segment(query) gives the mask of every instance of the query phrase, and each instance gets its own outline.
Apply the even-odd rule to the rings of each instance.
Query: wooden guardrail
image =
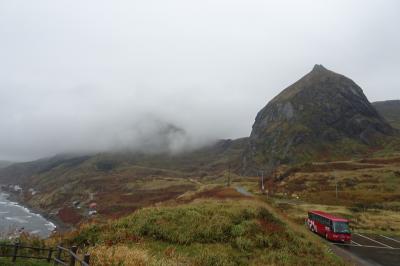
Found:
[[[23,246],[18,242],[14,244],[0,244],[0,248],[6,249],[10,250],[12,254],[4,254],[0,253],[0,257],[10,257],[12,262],[16,262],[17,258],[19,258],[45,260],[49,263],[53,261],[54,265],[73,266],[77,264],[81,266],[89,266],[90,260],[90,254],[85,254],[81,259],[77,254],[78,246],[73,246],[69,249],[59,245],[55,248],[43,248],[27,246]],[[19,254],[23,250],[32,250],[39,254],[36,255],[32,254]],[[55,257],[52,256],[55,254]]]
[[[55,259],[54,257],[54,265],[60,264],[66,266],[75,266],[76,263],[80,263],[81,266],[89,266],[90,256],[89,254],[85,254],[82,259],[78,257],[76,253],[77,251],[77,246],[73,246],[69,249],[65,248],[60,245],[58,246],[57,247],[57,254]],[[68,263],[60,258],[63,253],[67,255],[69,258],[69,263]]]

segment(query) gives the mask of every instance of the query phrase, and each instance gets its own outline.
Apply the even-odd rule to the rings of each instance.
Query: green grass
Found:
[[[31,259],[17,258],[16,262],[14,264],[11,260],[11,258],[0,258],[0,265],[5,266],[49,266],[53,264],[49,263],[48,263],[42,260],[35,260]]]
[[[46,266],[52,264],[47,263],[46,260],[41,259],[37,259],[17,258],[16,263],[12,263],[12,257],[2,257],[5,256],[9,256],[13,254],[14,249],[13,244],[14,246],[14,241],[6,239],[0,239],[0,256],[0,265],[10,265],[33,266]],[[20,256],[43,257],[47,258],[48,251],[44,250],[42,251],[38,251],[28,248],[22,248],[25,247],[46,248],[45,242],[47,241],[36,236],[25,234],[21,234],[17,240],[20,244],[20,248],[21,247],[18,251],[18,255]],[[54,258],[55,253],[53,253]]]
[[[272,264],[287,265],[317,265],[323,260],[326,265],[340,265],[341,261],[326,253],[322,246],[315,245],[303,235],[294,232],[282,221],[270,213],[265,207],[264,203],[252,200],[226,201],[198,200],[192,203],[173,206],[167,206],[144,208],[127,217],[101,225],[97,224],[85,226],[75,235],[70,237],[69,242],[84,246],[91,246],[91,251],[96,258],[103,256],[109,246],[115,250],[107,256],[118,257],[123,261],[130,257],[130,253],[138,253],[147,264],[158,264],[162,261],[169,265],[179,263],[191,265],[268,265]]]

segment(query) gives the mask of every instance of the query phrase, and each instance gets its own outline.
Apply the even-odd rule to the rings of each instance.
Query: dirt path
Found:
[[[203,184],[197,180],[195,180],[191,178],[189,178],[189,181],[196,184],[200,186],[204,186],[204,184]]]

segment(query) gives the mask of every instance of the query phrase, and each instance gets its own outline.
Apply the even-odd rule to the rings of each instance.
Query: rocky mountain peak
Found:
[[[318,72],[329,71],[321,64],[315,64],[312,70],[312,72]]]
[[[370,103],[360,87],[350,79],[327,69],[321,65],[315,65],[312,71],[284,90],[272,100],[257,114],[249,140],[249,146],[244,159],[260,165],[273,161],[284,163],[294,163],[322,155],[331,157],[333,153],[339,156],[357,152],[376,144],[379,137],[394,134],[395,130],[385,121]]]

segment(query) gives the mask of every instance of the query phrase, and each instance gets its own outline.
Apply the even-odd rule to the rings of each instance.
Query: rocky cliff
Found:
[[[339,157],[356,153],[378,144],[380,137],[391,135],[396,132],[375,109],[368,100],[359,86],[349,78],[326,69],[321,65],[315,65],[311,72],[284,90],[272,100],[257,114],[249,140],[249,144],[244,156],[244,168],[272,166],[280,164],[295,163],[311,159]]]

